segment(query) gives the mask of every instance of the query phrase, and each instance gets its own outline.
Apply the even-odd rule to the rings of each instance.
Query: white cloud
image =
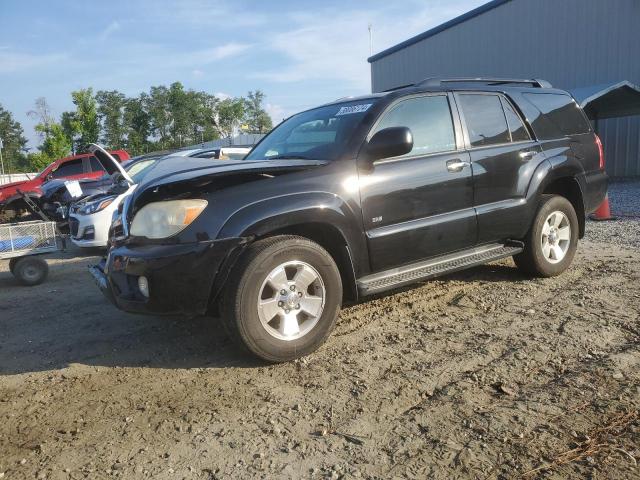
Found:
[[[198,69],[194,69],[193,71],[192,69],[192,75],[196,78],[200,78],[204,76],[204,72],[203,71]]]
[[[220,100],[224,100],[227,99],[232,98],[232,95],[228,94],[224,92],[217,92],[213,94],[216,97]]]
[[[373,25],[374,53],[404,40],[465,12],[481,3],[481,0],[463,0],[458,2],[416,2],[402,8],[402,12],[394,11],[392,7],[377,9],[358,9],[336,13],[334,9],[317,9],[312,13],[292,13],[287,17],[292,28],[266,37],[265,48],[281,54],[287,59],[286,63],[275,68],[253,74],[253,78],[259,78],[275,82],[296,82],[308,80],[338,80],[345,83],[345,87],[366,91],[370,89],[370,67],[366,60],[369,55],[368,23]]]
[[[265,25],[270,19],[269,15],[258,13],[244,6],[240,2],[228,0],[217,0],[213,2],[209,0],[175,0],[163,8],[155,8],[158,0],[152,0],[151,7],[147,20],[155,22],[184,25],[196,29],[230,30],[237,33],[239,28],[253,28]]]
[[[283,120],[291,115],[297,112],[292,112],[277,104],[266,103],[264,107],[266,111],[269,115],[275,125],[279,123]]]
[[[237,55],[247,50],[251,45],[232,42],[209,49],[202,50],[189,57],[197,56],[198,61],[205,63],[210,63],[219,60]]]
[[[9,73],[34,69],[41,68],[63,61],[67,58],[67,54],[62,53],[42,54],[36,54],[12,52],[8,49],[0,49],[0,73]]]
[[[105,28],[100,35],[100,39],[103,41],[105,40],[112,34],[119,30],[120,30],[121,26],[119,22],[117,21],[113,21]]]

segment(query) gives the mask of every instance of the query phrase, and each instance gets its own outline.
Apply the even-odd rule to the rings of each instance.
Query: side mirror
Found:
[[[379,131],[368,141],[364,149],[364,153],[367,161],[372,162],[380,159],[400,156],[410,152],[413,148],[413,137],[410,129],[406,127],[390,127]]]

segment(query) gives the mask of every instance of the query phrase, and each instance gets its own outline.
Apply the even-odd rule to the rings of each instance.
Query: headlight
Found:
[[[114,201],[116,197],[109,197],[100,200],[88,203],[80,208],[78,211],[79,214],[85,215],[89,215],[98,212],[102,210],[108,206]]]
[[[169,237],[180,232],[195,220],[208,204],[207,200],[191,199],[189,200],[180,200],[155,202],[145,205],[135,216],[132,222],[130,230],[131,235],[136,236],[142,236],[155,239]]]

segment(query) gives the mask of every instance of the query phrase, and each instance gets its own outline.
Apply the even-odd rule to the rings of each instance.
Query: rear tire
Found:
[[[570,266],[576,251],[579,232],[579,226],[575,210],[570,202],[564,197],[557,195],[543,195],[541,202],[530,230],[524,240],[525,246],[524,251],[513,257],[517,267],[527,274],[540,277],[549,277],[558,275],[566,270]]]
[[[232,272],[221,302],[221,316],[226,329],[233,340],[259,358],[272,362],[283,362],[304,356],[316,350],[329,336],[335,325],[342,301],[342,285],[339,271],[332,257],[319,245],[303,237],[289,236],[276,236],[253,243],[238,261]]]
[[[46,278],[48,274],[48,264],[44,259],[37,257],[21,257],[16,260],[13,271],[12,272],[21,284],[27,286],[34,286],[43,282]]]

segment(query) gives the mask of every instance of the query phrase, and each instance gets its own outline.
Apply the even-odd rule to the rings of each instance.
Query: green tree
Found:
[[[98,117],[96,100],[93,94],[93,88],[87,88],[71,92],[72,100],[76,108],[71,121],[72,127],[75,132],[73,140],[76,148],[73,150],[79,151],[87,146],[87,144],[97,142],[99,137],[100,127]]]
[[[124,112],[127,99],[123,93],[114,90],[112,91],[98,91],[95,97],[97,104],[97,109],[102,129],[101,141],[108,147],[113,149],[122,148],[125,143],[125,139],[126,129],[124,119]]]
[[[38,147],[39,152],[29,154],[28,158],[31,171],[39,171],[55,160],[69,155],[71,148],[71,142],[61,124],[55,122],[51,109],[44,97],[38,97],[35,102],[35,110],[29,111],[28,115],[38,120],[38,124],[34,127],[43,142]]]
[[[3,144],[2,151],[2,156],[5,173],[25,172],[29,170],[29,166],[23,151],[27,143],[22,126],[18,121],[14,120],[13,115],[0,104],[0,138]]]
[[[265,96],[263,92],[259,90],[253,92],[249,90],[247,98],[245,101],[245,122],[247,125],[249,133],[255,133],[259,134],[266,133],[273,128],[272,119],[262,106]]]
[[[35,126],[36,131],[43,135],[44,140],[38,148],[41,151],[29,157],[32,169],[35,171],[39,171],[55,160],[69,155],[71,147],[71,143],[62,127],[59,123],[52,122],[47,125],[41,123]]]
[[[193,128],[194,128],[195,143],[206,142],[220,138],[219,133],[216,128],[216,121],[218,109],[219,98],[214,95],[203,92],[197,92],[197,98],[196,123]]]
[[[60,120],[60,124],[62,128],[64,133],[72,147],[72,153],[76,152],[74,141],[78,134],[77,126],[77,122],[75,120],[75,113],[67,111],[62,113]]]
[[[166,86],[151,86],[149,95],[145,95],[144,100],[144,107],[149,116],[151,132],[150,133],[159,139],[161,148],[167,148],[171,144],[170,134],[170,130],[172,122],[169,101],[169,92]]]
[[[130,154],[135,155],[147,152],[150,144],[148,139],[151,132],[150,117],[145,108],[147,101],[147,95],[143,92],[139,97],[126,99],[124,109],[124,125],[126,137],[126,147]]]
[[[243,121],[245,110],[245,100],[242,98],[228,98],[221,101],[217,104],[217,113],[214,125],[221,138],[232,138],[233,136],[238,130]]]
[[[183,85],[179,82],[175,82],[169,86],[168,95],[168,102],[170,122],[170,145],[176,147],[180,147],[189,142],[191,119],[193,108],[191,104],[192,97],[187,90],[185,91]]]

